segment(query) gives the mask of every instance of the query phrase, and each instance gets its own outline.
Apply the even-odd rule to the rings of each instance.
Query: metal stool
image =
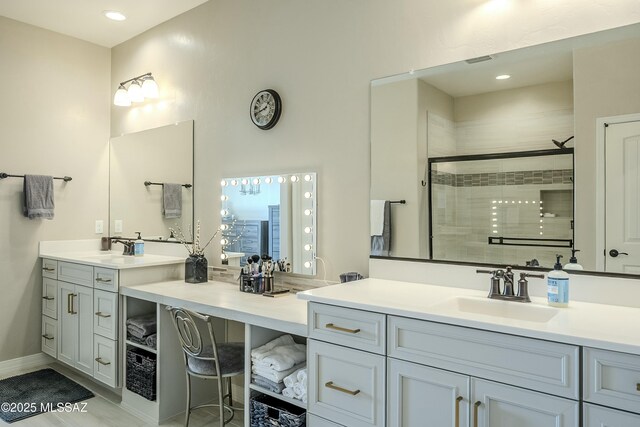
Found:
[[[188,427],[191,410],[206,407],[220,407],[220,426],[222,427],[233,419],[234,413],[231,386],[231,377],[244,374],[244,343],[216,343],[211,317],[180,308],[172,307],[166,307],[170,312],[181,343],[185,363],[187,384],[187,404],[185,418],[185,427]],[[216,379],[218,387],[218,404],[204,404],[191,408],[191,376],[206,379]],[[227,379],[227,394],[223,394],[223,379]],[[225,409],[230,413],[230,417],[225,420],[224,415]],[[223,400],[228,397],[228,406]],[[209,338],[207,343],[203,338]],[[209,333],[204,334],[203,329]]]

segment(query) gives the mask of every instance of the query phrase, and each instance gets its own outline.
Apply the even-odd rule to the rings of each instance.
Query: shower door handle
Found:
[[[612,257],[618,257],[618,255],[629,255],[628,253],[624,252],[619,252],[619,251],[615,249],[611,249],[609,252],[609,255]]]

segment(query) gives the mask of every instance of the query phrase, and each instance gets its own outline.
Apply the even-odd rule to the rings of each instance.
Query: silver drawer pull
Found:
[[[95,358],[95,361],[102,365],[106,366],[111,364],[111,362],[107,362],[103,361],[101,357],[97,357],[99,358]]]
[[[47,340],[53,340],[54,338],[54,337],[47,334],[43,334],[42,337]]]
[[[360,332],[361,331],[358,327],[358,329],[350,329],[337,326],[332,323],[329,323],[325,325],[326,328],[349,333],[356,334]]]
[[[97,282],[101,282],[108,283],[112,281],[111,279],[103,279],[99,277],[95,279]]]
[[[56,268],[43,267],[43,271],[51,272],[56,270],[54,269]]]
[[[43,295],[42,299],[49,301],[56,299],[54,297],[44,296]]]
[[[96,312],[95,315],[99,317],[106,318],[112,317],[111,316],[111,314],[105,314],[101,312]]]
[[[325,387],[341,392],[347,394],[354,396],[360,393],[360,389],[354,390],[356,391],[346,389],[335,385],[334,386],[333,381],[328,381],[330,382],[325,383]]]

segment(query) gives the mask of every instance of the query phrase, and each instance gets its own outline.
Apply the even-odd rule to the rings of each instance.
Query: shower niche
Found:
[[[556,254],[561,254],[568,260],[574,240],[573,225],[574,195],[573,169],[573,148],[492,154],[434,157],[429,159],[429,251],[432,259],[453,261],[464,259],[471,262],[528,265],[553,266]]]

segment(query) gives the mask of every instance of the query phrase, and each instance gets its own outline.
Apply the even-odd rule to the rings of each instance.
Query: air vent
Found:
[[[493,59],[493,57],[489,55],[485,55],[487,56],[482,56],[474,58],[468,59],[464,62],[466,62],[469,64],[474,64],[476,63],[488,61]]]

